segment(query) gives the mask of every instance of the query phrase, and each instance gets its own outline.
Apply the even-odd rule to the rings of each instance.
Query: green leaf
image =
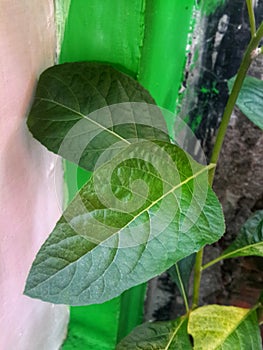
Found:
[[[93,171],[100,156],[107,150],[104,160],[108,160],[128,145],[141,139],[169,141],[167,134],[166,125],[162,114],[147,90],[132,78],[105,64],[90,62],[76,62],[53,66],[42,73],[39,80],[33,105],[29,114],[27,124],[33,136],[50,150],[88,170]]]
[[[194,266],[195,262],[196,255],[195,253],[181,260],[169,269],[168,272],[170,275],[172,279],[176,284],[182,296],[188,300],[188,293],[190,276]]]
[[[256,310],[252,310],[229,306],[209,305],[197,309],[190,313],[188,325],[188,333],[192,335],[194,344],[194,350],[247,350],[249,349],[261,350],[261,339],[257,319]]]
[[[263,81],[248,75],[245,79],[238,97],[237,103],[236,103],[240,110],[256,125],[263,131]],[[234,77],[228,81],[229,90],[231,90],[234,84],[235,78]]]
[[[223,253],[219,259],[223,259],[244,256],[263,256],[263,210],[261,210],[252,215],[246,222],[241,229],[236,239]]]
[[[118,344],[116,350],[160,350],[191,350],[192,346],[187,331],[187,318],[183,317],[175,320],[174,321],[158,322],[153,323],[149,322],[143,324],[137,327],[126,337]]]
[[[205,245],[217,241],[224,233],[224,221],[221,206],[212,190],[208,187],[207,170],[212,167],[200,165],[178,147],[169,143],[144,141],[130,145],[109,162],[104,164],[94,172],[91,178],[67,208],[50,236],[40,250],[32,266],[27,282],[25,292],[29,296],[56,303],[79,305],[101,303],[117,296],[127,289],[144,282],[161,273],[183,258],[199,250]]]

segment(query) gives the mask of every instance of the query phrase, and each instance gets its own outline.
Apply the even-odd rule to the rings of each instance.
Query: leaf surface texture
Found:
[[[56,303],[79,305],[101,303],[117,296],[125,290],[148,280],[166,270],[179,260],[199,250],[205,245],[217,241],[224,233],[224,221],[221,206],[212,190],[208,187],[207,176],[208,166],[200,165],[178,147],[169,143],[144,141],[131,145],[108,163],[104,164],[94,172],[92,177],[80,191],[65,211],[52,233],[40,250],[33,264],[27,282],[25,291],[27,295]]]
[[[137,327],[126,337],[118,344],[116,350],[191,350],[192,346],[187,333],[187,318],[180,318],[174,321],[158,322],[153,323],[149,322],[145,323]]]
[[[188,332],[192,335],[194,344],[194,349],[197,350],[249,350],[248,349],[261,350],[261,342],[259,329],[257,319],[256,311],[229,306],[209,305],[197,309],[190,313],[188,328]]]
[[[28,117],[27,124],[34,137],[50,150],[77,164],[87,170],[93,171],[98,160],[103,153],[107,151],[105,159],[109,159],[128,145],[142,139],[169,141],[165,122],[162,114],[147,90],[132,78],[108,65],[94,62],[74,62],[54,66],[49,68],[41,74],[37,88],[34,102]]]

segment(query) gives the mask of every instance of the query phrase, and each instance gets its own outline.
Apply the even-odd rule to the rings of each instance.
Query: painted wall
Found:
[[[57,306],[28,298],[22,295],[25,281],[29,268],[36,253],[60,215],[60,196],[62,192],[61,179],[54,184],[54,176],[56,165],[56,158],[31,137],[25,125],[25,118],[33,95],[37,77],[42,70],[54,63],[55,49],[55,33],[53,0],[0,0],[0,79],[1,83],[0,92],[0,349],[7,350],[49,350],[58,349],[65,335],[68,316],[68,309],[64,306]]]

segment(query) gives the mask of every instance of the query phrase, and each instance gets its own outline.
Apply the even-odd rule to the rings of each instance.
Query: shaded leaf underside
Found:
[[[263,257],[263,210],[259,210],[250,217],[241,229],[235,241],[225,250],[221,256],[224,260],[226,258],[230,258],[242,256],[259,256]]]
[[[160,322],[153,323],[149,322],[137,327],[126,337],[117,345],[117,350],[162,350],[191,350],[192,348],[187,331],[187,318],[180,318],[174,321]]]
[[[39,80],[33,105],[29,114],[27,122],[29,129],[35,138],[50,150],[92,172],[103,151],[108,150],[107,159],[111,158],[117,152],[140,139],[169,141],[165,124],[162,114],[147,90],[142,87],[139,83],[127,75],[116,70],[109,65],[92,62],[76,62],[53,66],[42,73]]]
[[[244,81],[236,103],[240,110],[256,125],[263,131],[263,117],[262,113],[263,109],[263,81],[253,77],[247,76]],[[232,89],[234,82],[235,78],[232,78],[229,82],[229,88]]]

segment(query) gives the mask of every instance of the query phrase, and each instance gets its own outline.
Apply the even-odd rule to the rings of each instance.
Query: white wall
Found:
[[[0,350],[49,350],[58,349],[66,332],[66,328],[68,317],[68,309],[64,306],[57,306],[28,298],[22,295],[27,274],[36,253],[60,215],[61,179],[54,184],[54,169],[56,158],[31,137],[25,125],[25,118],[33,96],[37,77],[46,67],[53,64],[55,53],[55,32],[53,0],[0,0]]]

